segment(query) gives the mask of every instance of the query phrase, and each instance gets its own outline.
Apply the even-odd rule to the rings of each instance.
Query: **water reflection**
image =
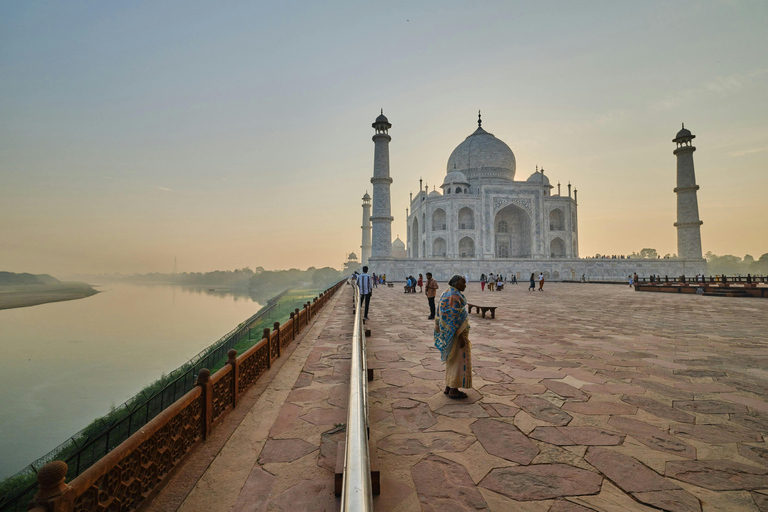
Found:
[[[240,290],[206,287],[188,288],[169,285],[150,285],[110,284],[99,289],[103,292],[84,299],[0,311],[0,428],[0,479],[10,475],[54,447],[98,417],[132,396],[148,384],[179,366],[256,312],[261,307],[246,293]]]

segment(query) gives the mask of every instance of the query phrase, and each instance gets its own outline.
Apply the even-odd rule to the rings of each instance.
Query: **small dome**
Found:
[[[354,253],[350,253],[348,257],[348,260],[356,260],[358,259],[356,254]]]
[[[370,200],[371,198],[371,196],[366,192],[362,199],[365,200]]]
[[[462,172],[458,171],[452,171],[447,174],[444,180],[443,185],[454,184],[469,184],[466,177]]]
[[[375,123],[380,124],[380,123],[383,124],[389,123],[387,117],[383,115],[383,112],[376,118]]]
[[[405,249],[405,245],[403,241],[398,236],[392,243],[392,248],[395,249]]]
[[[435,190],[434,190],[428,194],[428,197],[441,197],[442,194]]]
[[[695,136],[689,130],[685,128],[683,123],[681,130],[677,134],[673,142],[684,142],[692,140]]]
[[[449,158],[447,166],[447,173],[460,170],[467,178],[500,178],[510,180],[514,180],[516,165],[515,157],[508,145],[493,135],[479,127],[453,150]]]
[[[526,181],[529,183],[534,183],[548,185],[550,184],[548,177],[543,173],[539,171],[535,171]]]

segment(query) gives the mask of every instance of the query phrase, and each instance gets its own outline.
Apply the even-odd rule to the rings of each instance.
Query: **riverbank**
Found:
[[[53,284],[31,285],[0,285],[0,310],[32,306],[47,303],[80,299],[100,293],[87,283],[77,282],[61,282]]]

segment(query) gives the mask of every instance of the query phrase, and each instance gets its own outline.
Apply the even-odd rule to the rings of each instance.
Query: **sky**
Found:
[[[371,124],[382,108],[391,122],[392,234],[406,240],[405,211],[421,177],[430,187],[441,184],[450,152],[476,128],[477,110],[483,110],[483,128],[510,145],[517,159],[517,180],[523,180],[542,165],[553,184],[578,188],[580,255],[627,254],[649,246],[663,254],[676,252],[673,138],[683,122],[696,135],[694,156],[704,252],[758,257],[768,251],[768,100],[768,3],[763,1],[518,1],[440,1],[411,2],[34,2],[0,2],[0,270],[51,274],[172,272],[175,258],[180,272],[263,267],[270,269],[340,266],[348,252],[360,252],[361,196],[372,191],[373,149]]]

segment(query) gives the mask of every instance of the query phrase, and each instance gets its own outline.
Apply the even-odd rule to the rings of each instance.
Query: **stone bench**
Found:
[[[482,318],[485,318],[486,311],[490,311],[492,319],[495,319],[495,312],[496,306],[482,306],[471,304],[467,304],[468,312],[472,314],[472,309],[475,308],[478,314],[482,313]]]

